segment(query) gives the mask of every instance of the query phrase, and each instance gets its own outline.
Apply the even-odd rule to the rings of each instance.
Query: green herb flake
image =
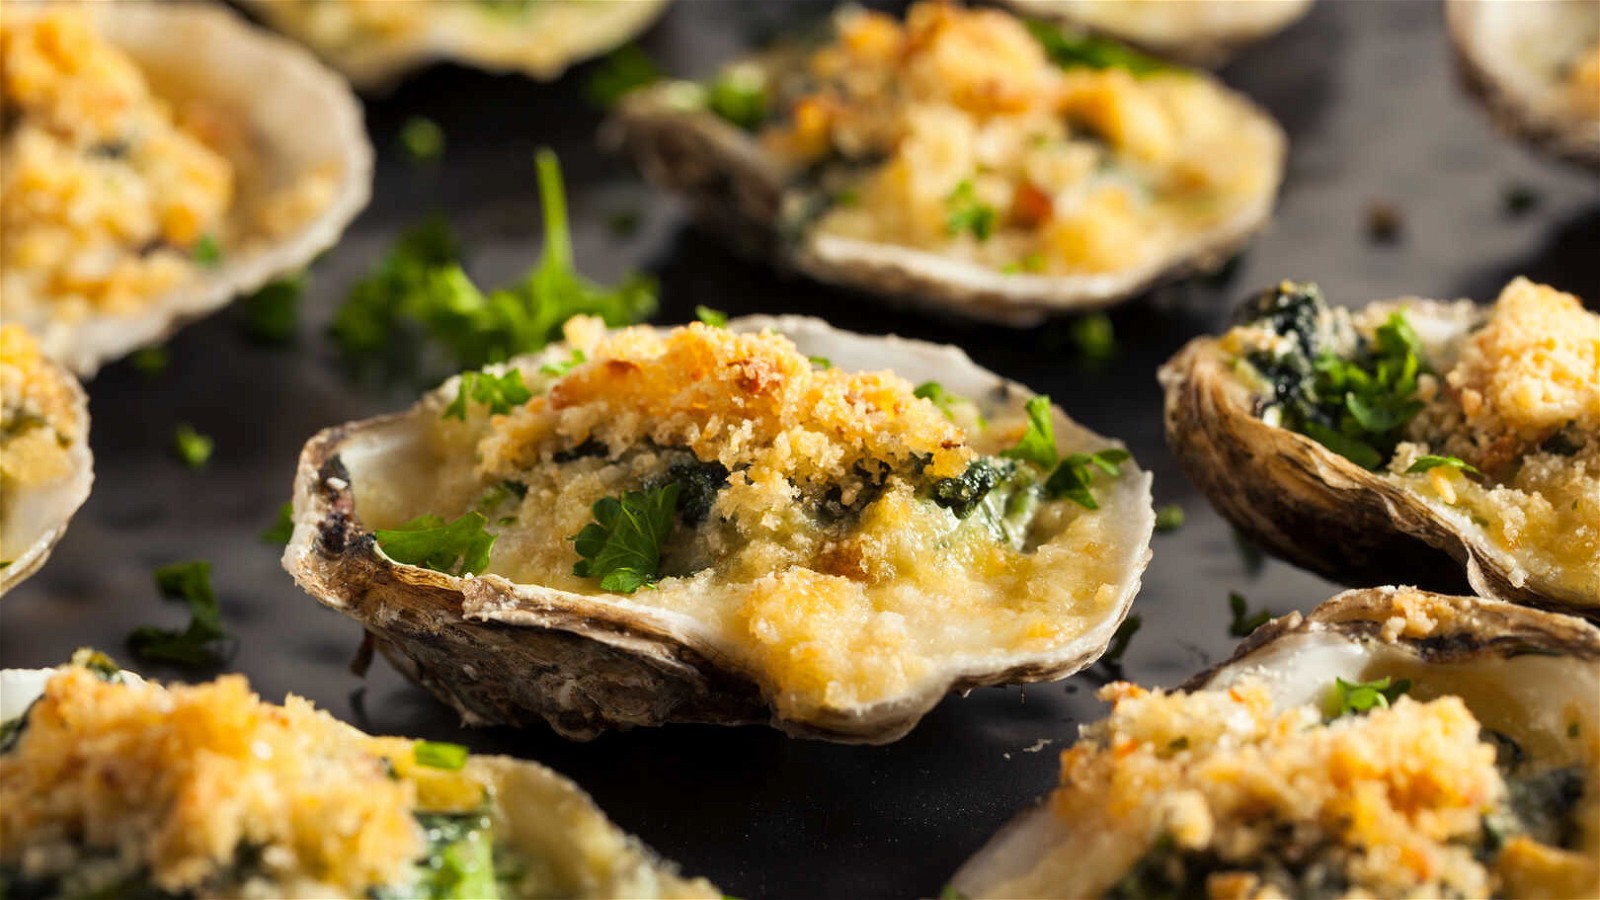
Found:
[[[1127,617],[1116,630],[1106,652],[1102,656],[1100,661],[1105,664],[1114,666],[1119,663],[1125,654],[1132,639],[1142,626],[1142,617],[1136,614]]]
[[[1068,33],[1059,26],[1040,20],[1027,20],[1026,25],[1031,35],[1041,44],[1053,64],[1064,69],[1085,67],[1095,69],[1120,68],[1136,76],[1182,70],[1157,58],[1150,56],[1112,39],[1083,33]]]
[[[1337,677],[1330,692],[1328,721],[1350,714],[1363,714],[1375,708],[1386,708],[1411,688],[1411,682],[1404,679],[1392,682],[1390,677],[1386,676],[1377,680],[1366,682],[1349,682]]]
[[[587,355],[582,349],[573,349],[567,359],[541,365],[540,370],[541,374],[554,377],[563,377],[579,365],[587,362]]]
[[[1028,420],[1027,427],[1015,446],[1001,451],[1001,456],[1031,462],[1048,471],[1059,462],[1059,452],[1055,443],[1051,402],[1047,395],[1037,395],[1028,400],[1025,407]]]
[[[411,116],[406,119],[399,132],[398,139],[400,146],[408,158],[415,163],[431,164],[439,162],[443,158],[445,147],[445,135],[443,129],[432,119],[421,116]]]
[[[1421,455],[1406,470],[1406,474],[1413,474],[1426,472],[1435,468],[1444,467],[1454,469],[1467,474],[1481,475],[1482,473],[1475,467],[1458,458],[1449,456]]]
[[[504,414],[532,399],[532,392],[524,385],[521,370],[513,367],[498,376],[488,372],[465,372],[460,375],[457,396],[441,413],[441,418],[453,418],[466,421],[468,400],[480,405],[487,406],[491,415]]]
[[[1181,505],[1175,503],[1163,506],[1156,511],[1154,530],[1158,533],[1169,533],[1177,530],[1184,525],[1186,518],[1185,511]]]
[[[1089,362],[1103,362],[1112,358],[1116,355],[1118,347],[1114,326],[1109,316],[1103,313],[1097,313],[1075,319],[1068,327],[1070,336],[1082,357]]]
[[[179,459],[192,469],[199,469],[205,466],[213,454],[215,445],[213,438],[200,433],[189,423],[180,423],[175,429],[173,437],[173,449]]]
[[[223,257],[223,253],[219,243],[214,236],[209,234],[201,237],[192,248],[191,257],[195,264],[204,268],[213,268],[221,264]]]
[[[458,744],[421,740],[414,745],[414,759],[417,765],[438,769],[453,771],[462,769],[469,758],[469,751],[467,747]]]
[[[725,328],[729,320],[726,313],[703,305],[696,305],[695,310],[696,319],[700,322],[714,328]]]
[[[187,603],[191,618],[187,628],[181,632],[150,626],[140,626],[127,637],[128,648],[138,657],[146,661],[195,666],[213,664],[222,660],[222,642],[228,637],[221,625],[219,604],[211,583],[211,567],[208,561],[198,560],[161,567],[154,572],[155,584],[162,597],[169,600],[181,600]]]
[[[584,96],[594,105],[603,110],[613,109],[626,94],[659,81],[662,77],[661,71],[652,59],[636,44],[630,43],[615,50],[598,63],[584,84]]]
[[[1245,638],[1272,619],[1271,612],[1264,609],[1251,613],[1248,608],[1248,602],[1242,594],[1230,591],[1229,604],[1232,619],[1229,626],[1229,634],[1235,637]]]
[[[915,386],[913,393],[914,397],[928,400],[941,410],[947,419],[954,421],[953,405],[966,402],[966,398],[948,391],[938,381],[928,381]]]
[[[244,299],[243,304],[247,332],[251,337],[264,342],[281,343],[292,338],[298,326],[300,301],[306,286],[306,274],[302,272],[272,281]]]
[[[600,578],[600,588],[606,591],[629,594],[657,580],[663,546],[672,529],[681,485],[670,483],[654,489],[626,492],[620,497],[605,497],[595,502],[591,508],[595,521],[570,538],[580,559],[573,567],[573,575],[584,578]]]
[[[155,377],[165,372],[170,364],[170,354],[165,346],[154,346],[140,349],[131,356],[130,363],[137,372],[146,377]]]
[[[768,93],[765,73],[759,67],[751,65],[734,65],[723,71],[710,85],[705,101],[708,108],[719,117],[746,131],[755,131],[766,120],[768,113]]]
[[[271,545],[284,546],[291,540],[293,532],[293,503],[286,501],[280,507],[274,524],[260,533],[259,537],[262,542]]]
[[[945,885],[940,893],[938,900],[969,900],[966,896],[956,889],[951,885]]]
[[[473,510],[448,523],[440,517],[430,514],[420,516],[394,529],[381,529],[374,532],[374,537],[384,554],[397,563],[418,566],[457,576],[480,573],[487,569],[491,550],[496,538],[486,530],[487,518]]]
[[[828,370],[833,368],[833,364],[828,357],[816,355],[808,356],[809,361],[815,367],[820,370]]]
[[[947,212],[945,225],[947,234],[954,236],[969,233],[979,241],[984,241],[991,237],[998,223],[998,213],[994,207],[984,203],[976,196],[975,188],[971,179],[965,179],[947,196],[945,203]]]
[[[1120,466],[1132,457],[1128,451],[1116,447],[1090,454],[1075,453],[1062,460],[1045,484],[1046,495],[1052,499],[1066,498],[1090,510],[1099,509],[1098,503],[1089,489],[1096,470],[1110,477],[1118,477],[1121,473]]]

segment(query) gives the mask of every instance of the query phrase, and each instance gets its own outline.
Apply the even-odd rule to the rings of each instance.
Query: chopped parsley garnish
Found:
[[[540,370],[542,374],[557,377],[562,377],[579,365],[587,361],[587,354],[582,349],[573,349],[567,359],[541,365]]]
[[[1047,264],[1046,258],[1041,253],[1029,253],[1020,260],[1008,263],[1001,268],[1002,274],[1037,273],[1043,271]]]
[[[243,306],[248,334],[252,337],[265,342],[284,342],[293,337],[299,320],[299,303],[306,286],[306,274],[301,272],[272,281],[244,299]]]
[[[420,766],[453,771],[463,768],[469,757],[468,748],[459,744],[421,740],[414,745],[414,761]]]
[[[394,529],[381,529],[374,532],[375,540],[386,556],[401,564],[418,566],[457,576],[481,573],[488,567],[490,554],[496,536],[487,532],[487,518],[473,510],[448,523],[440,517],[430,514],[420,516]]]
[[[1167,504],[1156,511],[1154,528],[1157,533],[1167,533],[1178,530],[1184,525],[1186,517],[1183,507],[1178,504]]]
[[[175,429],[173,439],[173,449],[180,460],[193,469],[199,469],[205,466],[214,452],[214,440],[208,436],[201,434],[188,423],[180,423]]]
[[[571,537],[580,560],[573,566],[573,575],[585,578],[599,578],[602,590],[628,594],[657,581],[663,545],[672,531],[681,484],[671,483],[651,489],[624,492],[621,497],[603,497],[591,506],[595,521]]]
[[[441,127],[433,120],[422,116],[411,116],[403,123],[398,136],[399,144],[409,159],[418,163],[436,163],[443,157],[445,146],[445,135]]]
[[[1482,473],[1475,467],[1458,458],[1449,456],[1424,455],[1417,458],[1406,470],[1406,474],[1412,474],[1426,472],[1435,468],[1444,467],[1454,469],[1467,474],[1481,475]]]
[[[1177,67],[1111,39],[1094,35],[1067,33],[1058,26],[1039,20],[1029,20],[1026,24],[1031,35],[1041,44],[1052,63],[1063,69],[1082,67],[1097,69],[1121,68],[1136,76],[1166,71],[1181,71]]]
[[[706,99],[708,108],[721,118],[746,131],[754,131],[766,120],[768,112],[768,93],[765,73],[755,65],[734,65],[723,71],[711,84]]]
[[[153,377],[164,373],[170,364],[170,354],[165,346],[154,346],[140,349],[131,356],[130,363],[134,369],[142,375],[149,377]]]
[[[474,509],[487,517],[513,498],[518,501],[526,497],[528,489],[526,485],[517,481],[505,480],[488,488],[480,498]],[[499,520],[500,524],[509,524],[515,520],[515,516],[504,516]]]
[[[698,321],[714,328],[725,328],[728,323],[728,317],[726,313],[703,305],[696,305],[695,310],[695,315]]]
[[[187,604],[192,618],[184,631],[167,630],[153,626],[140,626],[127,637],[127,645],[134,654],[143,660],[184,665],[204,665],[219,662],[222,656],[222,642],[228,638],[221,625],[219,604],[211,583],[211,567],[208,561],[199,560],[165,566],[155,570],[154,580],[162,597],[169,600],[184,600]]]
[[[984,500],[992,490],[1014,473],[1016,463],[1005,464],[1013,471],[1004,471],[985,458],[981,458],[971,463],[961,476],[953,478],[941,478],[931,486],[932,499],[938,505],[949,509],[957,519],[966,519]]]
[[[1329,712],[1327,719],[1331,721],[1345,715],[1365,713],[1375,708],[1386,708],[1411,688],[1411,681],[1404,679],[1392,682],[1390,677],[1386,676],[1377,680],[1366,682],[1349,682],[1337,677],[1329,695]]]
[[[405,234],[382,263],[355,287],[335,315],[331,330],[348,360],[359,363],[407,362],[416,367],[418,352],[429,346],[445,357],[451,370],[478,369],[518,354],[535,352],[561,336],[561,325],[576,314],[598,315],[611,327],[631,324],[653,314],[656,308],[655,283],[645,275],[630,275],[619,287],[609,288],[591,282],[575,271],[559,163],[552,152],[543,149],[538,156],[538,174],[545,218],[545,248],[540,262],[520,282],[484,294],[461,268],[459,246],[445,223],[433,219]]]
[[[833,368],[833,364],[828,357],[817,355],[808,356],[808,360],[817,368],[821,370],[828,370]]]
[[[1091,362],[1102,362],[1113,358],[1117,351],[1117,343],[1113,323],[1109,316],[1103,313],[1097,313],[1074,319],[1069,326],[1069,333],[1081,356]]]
[[[1271,611],[1263,609],[1253,613],[1249,612],[1247,599],[1238,592],[1231,592],[1229,596],[1229,605],[1232,618],[1229,627],[1229,634],[1235,637],[1245,638],[1272,619]]]
[[[1090,485],[1096,469],[1110,477],[1118,477],[1121,473],[1120,466],[1132,457],[1127,450],[1111,448],[1090,454],[1074,453],[1064,459],[1045,483],[1046,494],[1052,499],[1067,498],[1090,510],[1099,509],[1098,504],[1090,491]]]
[[[615,50],[597,64],[584,84],[584,93],[587,99],[600,109],[611,110],[627,94],[637,89],[659,81],[662,75],[654,61],[636,44],[630,43]]]
[[[1046,395],[1037,395],[1028,400],[1025,407],[1029,422],[1026,429],[1016,445],[1001,452],[1002,456],[1031,462],[1046,470],[1055,466],[1060,457],[1055,442],[1050,398]]]
[[[524,385],[521,370],[513,367],[498,376],[488,372],[465,372],[461,374],[456,398],[441,412],[441,418],[454,418],[465,421],[468,401],[487,406],[491,414],[504,414],[532,399],[532,392]]]
[[[941,410],[947,419],[954,420],[953,405],[957,403],[965,402],[965,398],[947,391],[938,381],[927,381],[915,386],[913,393],[915,397],[928,400]],[[1047,428],[1050,423],[1046,421]]]
[[[974,184],[971,179],[965,179],[950,193],[945,202],[947,213],[945,225],[947,233],[953,237],[967,232],[980,241],[984,241],[992,236],[998,221],[998,213],[994,207],[982,202],[976,195]]]
[[[286,501],[280,507],[274,524],[260,533],[259,537],[263,543],[282,546],[287,544],[292,537],[293,531],[293,507],[292,502]]]
[[[197,265],[207,268],[213,268],[221,263],[223,255],[220,245],[214,236],[209,234],[201,237],[194,245],[191,252],[191,258]]]

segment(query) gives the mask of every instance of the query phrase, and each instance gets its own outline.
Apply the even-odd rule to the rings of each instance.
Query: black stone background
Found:
[[[1156,539],[1135,611],[1145,622],[1125,656],[1128,677],[1168,686],[1231,651],[1226,598],[1234,589],[1277,613],[1312,607],[1336,588],[1274,560],[1253,572],[1228,530],[1184,477],[1162,441],[1156,367],[1190,337],[1217,328],[1236,299],[1279,278],[1315,279],[1340,304],[1407,295],[1491,299],[1509,275],[1523,273],[1600,300],[1600,181],[1502,140],[1456,84],[1438,2],[1322,2],[1301,23],[1234,60],[1221,77],[1268,108],[1286,127],[1292,148],[1278,216],[1223,284],[1188,282],[1130,302],[1112,313],[1121,351],[1107,366],[1091,367],[1078,357],[1063,321],[1024,332],[891,310],[846,292],[788,279],[734,256],[687,224],[680,204],[645,187],[626,163],[595,149],[600,115],[581,98],[589,63],[553,85],[441,65],[413,75],[390,94],[366,97],[369,128],[379,157],[373,203],[314,271],[297,340],[284,349],[250,343],[237,307],[184,330],[171,341],[172,367],[154,380],[120,362],[90,383],[96,488],[45,570],[0,603],[0,666],[54,665],[84,644],[127,658],[121,641],[140,623],[182,624],[180,607],[158,600],[149,575],[156,565],[199,557],[213,561],[226,625],[240,640],[230,665],[272,701],[291,691],[370,731],[432,738],[539,760],[581,783],[618,823],[736,897],[927,897],[1005,821],[1054,783],[1057,753],[1099,709],[1093,677],[950,697],[904,740],[887,747],[852,747],[789,739],[765,727],[668,726],[570,744],[544,729],[462,731],[452,713],[379,662],[364,681],[347,672],[360,629],[301,593],[258,537],[287,495],[300,445],[321,427],[405,407],[414,393],[354,386],[342,376],[324,326],[349,285],[383,254],[399,230],[433,210],[445,212],[469,246],[469,269],[486,285],[513,280],[534,261],[542,243],[532,155],[543,144],[558,150],[567,175],[580,268],[603,281],[640,266],[660,277],[663,323],[684,322],[701,303],[735,314],[805,312],[861,332],[894,333],[961,345],[982,364],[1051,395],[1089,428],[1122,438],[1155,477],[1157,504],[1182,503],[1189,523]],[[824,3],[680,0],[642,41],[670,74],[709,75],[718,61],[779,28],[826,14]],[[443,165],[418,168],[397,151],[396,133],[408,115],[433,117],[448,135]],[[192,472],[169,455],[174,424],[187,421],[218,441],[210,467]],[[1404,220],[1398,242],[1380,246],[1366,236],[1366,208],[1378,200],[1396,205]],[[1519,216],[1506,211],[1505,193],[1530,188],[1538,206]],[[618,238],[607,220],[628,211],[642,216],[636,234]],[[210,676],[144,666],[158,677]]]

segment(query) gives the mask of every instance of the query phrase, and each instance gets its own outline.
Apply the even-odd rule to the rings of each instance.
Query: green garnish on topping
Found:
[[[420,516],[394,529],[381,529],[374,532],[375,540],[385,555],[401,564],[418,566],[457,576],[480,573],[486,569],[496,536],[486,531],[486,516],[474,511],[447,523],[441,517],[430,514]]]
[[[394,900],[424,898],[431,900],[498,900],[504,895],[495,870],[493,821],[481,812],[465,814],[418,814],[416,818],[427,839],[429,851],[415,866],[416,882],[393,894],[381,890],[374,893],[374,900]]]
[[[1001,456],[1031,462],[1046,470],[1055,466],[1059,459],[1059,453],[1055,444],[1050,398],[1046,395],[1038,395],[1027,400],[1025,409],[1030,422],[1016,445],[1001,452]]]
[[[980,506],[992,490],[1013,473],[1016,467],[1015,463],[1006,464],[1012,471],[1003,471],[988,460],[980,458],[971,463],[961,476],[954,478],[941,478],[933,484],[931,490],[932,499],[938,505],[949,509],[957,519],[965,519]]]
[[[272,526],[261,532],[259,536],[262,542],[272,545],[286,545],[292,537],[293,531],[293,503],[286,500],[278,510],[277,518]]]
[[[1120,465],[1131,458],[1131,454],[1126,450],[1111,448],[1091,454],[1074,453],[1062,460],[1045,484],[1046,495],[1053,499],[1069,499],[1090,510],[1099,509],[1098,504],[1089,489],[1096,469],[1110,477],[1117,477],[1121,474]]]
[[[142,626],[134,630],[127,639],[128,648],[142,660],[183,665],[204,665],[218,662],[222,656],[220,643],[228,637],[221,626],[219,604],[211,583],[211,567],[208,561],[198,560],[164,566],[155,571],[154,580],[162,597],[169,600],[182,600],[187,603],[191,617],[188,627],[182,632],[150,626]]]
[[[1174,531],[1182,527],[1185,522],[1186,516],[1183,507],[1178,504],[1170,504],[1160,508],[1156,513],[1154,529],[1158,533],[1166,533]]]
[[[1029,253],[1019,261],[1008,263],[1001,268],[1002,274],[1037,273],[1043,271],[1047,264],[1046,258],[1041,253]]]
[[[941,410],[947,419],[954,420],[953,405],[957,403],[965,402],[965,398],[947,391],[938,381],[928,381],[915,386],[913,393],[914,397],[928,400]]]
[[[191,252],[191,258],[197,265],[207,268],[215,267],[221,263],[223,256],[221,248],[216,238],[211,235],[204,235],[194,245]]]
[[[480,498],[474,509],[487,516],[509,500],[514,499],[520,501],[526,497],[528,490],[526,485],[517,481],[505,480],[488,488]],[[499,521],[504,524],[514,521],[516,517],[504,517]]]
[[[170,354],[165,346],[155,346],[140,349],[131,356],[130,363],[134,369],[142,375],[152,377],[159,375],[166,371],[170,363]]]
[[[1451,468],[1469,474],[1481,475],[1482,473],[1475,467],[1458,458],[1449,456],[1424,455],[1417,458],[1406,470],[1406,474],[1412,474],[1426,472],[1435,468],[1444,467]]]
[[[488,406],[491,414],[504,414],[532,399],[532,393],[523,382],[521,370],[511,368],[499,376],[486,372],[465,372],[461,374],[456,398],[441,412],[441,418],[455,418],[465,422],[469,397],[472,402]]]
[[[191,468],[199,469],[205,466],[214,452],[214,440],[208,436],[201,434],[188,423],[181,423],[174,429],[173,448],[178,458]]]
[[[1064,69],[1083,67],[1098,69],[1121,68],[1135,75],[1145,75],[1166,71],[1182,71],[1177,67],[1111,39],[1087,34],[1069,34],[1057,26],[1040,20],[1027,20],[1026,25],[1031,35],[1041,44],[1053,64]]]
[[[573,349],[566,360],[543,364],[540,368],[541,373],[549,376],[560,377],[564,376],[577,366],[587,361],[587,354],[582,349]]]
[[[584,84],[584,94],[591,103],[603,110],[611,110],[627,94],[637,89],[659,81],[663,76],[654,61],[636,44],[629,43],[615,50],[598,63]]]
[[[1345,715],[1366,713],[1374,708],[1386,708],[1411,688],[1411,681],[1404,679],[1392,682],[1390,677],[1386,676],[1377,680],[1366,682],[1349,682],[1337,677],[1329,694],[1327,720],[1332,721]]]
[[[754,131],[766,120],[768,113],[768,94],[765,74],[760,68],[748,65],[735,65],[723,71],[710,86],[706,101],[708,108],[721,118],[746,131]]]
[[[1229,626],[1229,634],[1240,638],[1247,637],[1260,627],[1272,619],[1271,612],[1264,609],[1253,613],[1249,613],[1247,599],[1240,593],[1230,591],[1229,604],[1232,619]]]
[[[399,132],[398,137],[400,146],[410,160],[417,163],[435,163],[442,159],[445,148],[445,135],[441,127],[432,119],[421,116],[411,116],[406,119]]]
[[[657,580],[663,546],[672,530],[681,484],[670,483],[653,489],[626,492],[620,497],[605,497],[595,502],[591,508],[595,521],[570,538],[580,559],[573,567],[573,575],[585,578],[599,578],[602,590],[628,594]]]
[[[469,749],[459,744],[421,740],[414,745],[414,761],[421,766],[453,771],[462,769],[469,758]]]
[[[808,357],[808,360],[817,368],[821,370],[828,370],[834,368],[830,359],[824,356],[813,355]]]
[[[299,272],[270,282],[243,300],[248,335],[259,340],[269,342],[285,342],[294,335],[299,320],[299,302],[306,286],[306,274]]]
[[[966,179],[959,183],[946,199],[946,231],[951,237],[970,232],[979,241],[987,240],[993,233],[998,221],[998,214],[994,207],[984,203],[977,198],[972,180]]]
[[[1069,324],[1069,333],[1081,356],[1091,362],[1103,362],[1115,356],[1117,351],[1117,342],[1113,323],[1109,316],[1103,313],[1097,313],[1078,318]]]
[[[728,323],[728,317],[726,313],[703,305],[696,305],[695,310],[695,315],[698,321],[714,328],[725,328]]]

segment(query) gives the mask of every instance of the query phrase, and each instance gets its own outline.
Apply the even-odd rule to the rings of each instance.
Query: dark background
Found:
[[[0,604],[0,666],[52,666],[85,644],[128,658],[122,640],[138,624],[182,625],[182,609],[157,599],[150,570],[175,560],[211,559],[226,625],[239,640],[228,669],[245,672],[268,700],[296,692],[369,731],[450,740],[542,761],[582,784],[617,822],[693,873],[738,896],[929,896],[1003,821],[1054,783],[1057,752],[1098,709],[1095,672],[1054,684],[979,691],[945,700],[908,738],[888,747],[849,747],[789,739],[765,727],[672,726],[568,743],[544,729],[460,731],[451,712],[377,662],[364,681],[346,670],[360,637],[358,626],[303,595],[258,537],[286,498],[301,443],[324,426],[400,408],[416,396],[410,387],[357,385],[343,376],[324,326],[350,284],[383,254],[399,230],[434,210],[446,213],[466,242],[470,271],[488,286],[519,277],[542,246],[532,155],[543,144],[558,150],[566,170],[580,268],[603,281],[639,266],[660,277],[663,323],[686,321],[697,303],[737,313],[809,312],[851,329],[960,344],[982,364],[1051,395],[1088,427],[1123,439],[1155,477],[1157,504],[1182,503],[1188,524],[1154,539],[1154,557],[1134,609],[1144,621],[1125,658],[1127,677],[1167,686],[1229,653],[1227,597],[1232,590],[1275,612],[1310,608],[1336,589],[1274,560],[1255,565],[1183,476],[1163,444],[1156,367],[1192,335],[1217,328],[1239,296],[1284,277],[1316,280],[1339,304],[1408,295],[1489,299],[1518,272],[1600,300],[1600,181],[1539,158],[1494,134],[1481,110],[1457,88],[1438,2],[1320,2],[1305,21],[1235,59],[1221,77],[1271,110],[1288,131],[1292,147],[1277,219],[1225,278],[1172,285],[1113,312],[1120,352],[1098,368],[1078,357],[1064,320],[1027,331],[945,321],[879,307],[849,293],[788,279],[732,255],[687,224],[679,204],[644,187],[626,164],[595,149],[600,114],[582,99],[588,64],[554,85],[442,66],[415,74],[390,94],[365,98],[371,135],[379,157],[373,203],[313,272],[297,339],[281,348],[251,342],[238,307],[184,330],[171,341],[172,366],[154,379],[116,363],[89,384],[98,483],[47,567]],[[721,59],[785,26],[825,15],[825,4],[680,0],[642,41],[669,74],[707,75]],[[408,115],[433,117],[448,137],[443,164],[418,167],[397,150],[396,133]],[[170,455],[171,434],[181,421],[217,438],[209,467],[190,471]],[[1367,208],[1392,203],[1403,219],[1398,241],[1378,244],[1367,233]],[[617,213],[640,215],[639,230],[623,238],[607,225]],[[1514,190],[1537,198],[1533,210],[1513,214],[1505,198]],[[213,675],[141,666],[150,675],[194,679]]]

